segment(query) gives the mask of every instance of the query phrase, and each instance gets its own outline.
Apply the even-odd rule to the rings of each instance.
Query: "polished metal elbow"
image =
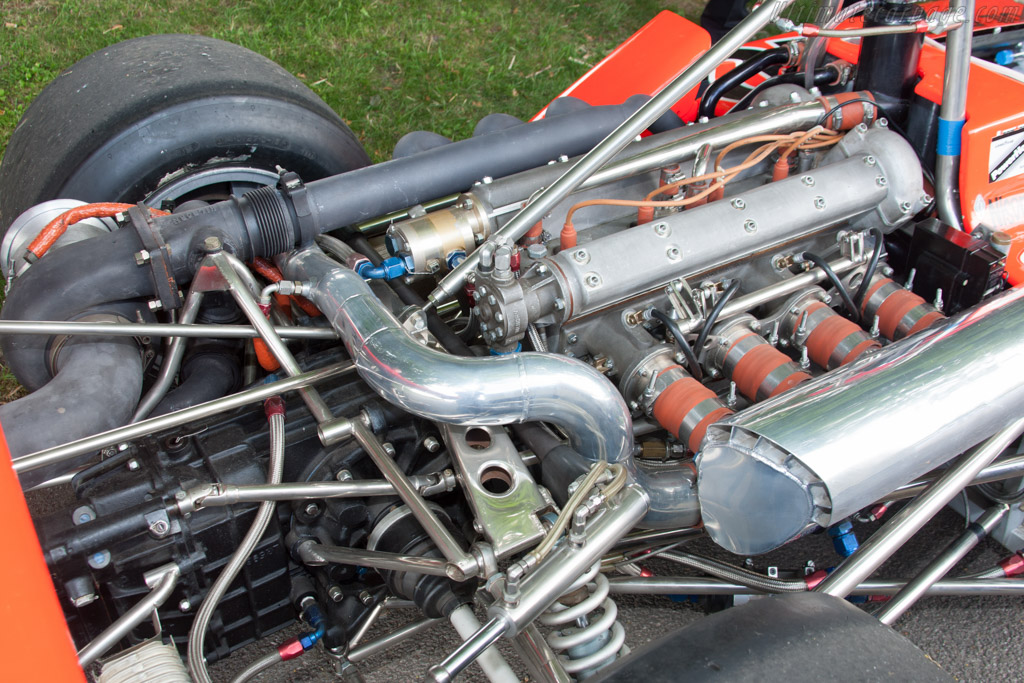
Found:
[[[427,347],[415,340],[382,304],[359,275],[326,257],[318,248],[309,247],[285,256],[280,264],[287,278],[314,282],[310,298],[327,317],[344,341],[360,375],[383,398],[409,412],[431,420],[458,425],[495,425],[542,420],[559,426],[568,435],[573,448],[589,459],[617,462],[629,460],[632,454],[632,424],[629,410],[613,384],[593,368],[577,360],[548,354],[519,353],[483,358],[453,356]]]

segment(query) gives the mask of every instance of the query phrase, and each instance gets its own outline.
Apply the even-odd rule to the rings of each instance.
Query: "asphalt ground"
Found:
[[[1024,597],[986,597],[922,598],[894,626],[958,681],[1024,681]],[[439,662],[461,642],[448,623],[440,623],[431,630],[402,642],[393,649],[365,660],[357,668],[367,683],[420,681],[429,666]],[[704,617],[701,606],[660,596],[633,596],[615,595],[628,646],[635,648]],[[963,529],[963,518],[946,508],[875,574],[881,578],[908,578],[921,569]],[[796,570],[812,559],[820,567],[834,566],[839,560],[828,538],[823,533],[754,559],[754,569],[765,572],[769,566]],[[337,682],[327,655],[319,648],[295,660],[279,663],[252,681]],[[297,628],[279,632],[270,642],[258,643],[235,652],[230,658],[212,667],[214,681],[230,681],[239,671],[286,638],[299,632]],[[1009,553],[996,543],[987,539],[971,552],[950,576],[988,569]],[[364,639],[365,643],[417,618],[409,609],[386,612]],[[722,551],[706,538],[687,543],[686,550],[740,564],[743,559]],[[684,575],[692,572],[676,564],[653,560],[646,565],[658,575]],[[457,679],[467,683],[488,680],[475,664]],[[500,648],[512,666],[526,680],[527,673],[505,642]],[[877,524],[857,527],[862,541]],[[836,680],[843,680],[843,671],[836,671]],[[863,608],[875,609],[876,603]]]

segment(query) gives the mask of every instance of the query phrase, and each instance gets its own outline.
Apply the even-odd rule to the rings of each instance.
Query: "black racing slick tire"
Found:
[[[29,106],[11,138],[0,166],[0,231],[5,231],[19,214],[37,203],[59,197],[85,201],[146,202],[157,208],[192,199],[218,200],[275,181],[277,166],[297,173],[308,181],[367,165],[370,161],[357,139],[337,114],[301,82],[277,64],[245,48],[208,37],[192,35],[154,35],[121,42],[85,57],[57,77]]]

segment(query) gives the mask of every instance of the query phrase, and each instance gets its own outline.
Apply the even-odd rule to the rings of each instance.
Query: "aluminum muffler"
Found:
[[[1024,412],[1024,288],[1016,288],[940,324],[739,413],[709,428],[702,452],[697,457],[700,506],[706,530],[718,544],[739,555],[768,552],[816,528],[834,524],[984,440]]]

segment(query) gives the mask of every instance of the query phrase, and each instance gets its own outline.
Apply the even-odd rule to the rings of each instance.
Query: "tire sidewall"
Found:
[[[159,186],[176,177],[220,165],[240,166],[272,170],[279,166],[309,180],[336,174],[364,165],[369,160],[352,136],[343,134],[334,123],[296,104],[273,99],[245,96],[231,96],[206,99],[178,104],[132,124],[111,138],[70,174],[55,194],[88,202],[103,201],[133,202],[142,200]]]

